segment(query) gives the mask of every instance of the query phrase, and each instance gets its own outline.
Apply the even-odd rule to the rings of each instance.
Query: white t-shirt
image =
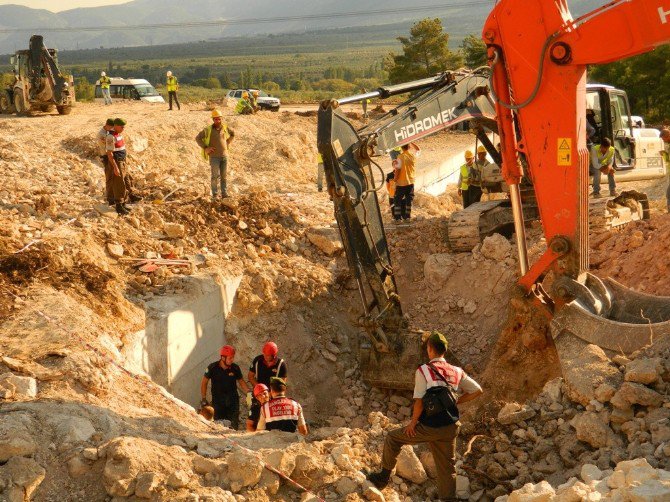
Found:
[[[460,380],[457,385],[456,390],[466,394],[468,394],[482,390],[481,386],[473,379],[463,372]],[[426,393],[427,387],[427,382],[425,377],[421,371],[417,368],[415,375],[415,383],[413,397],[415,399],[422,399]],[[445,358],[439,357],[431,360],[430,362],[446,362]]]

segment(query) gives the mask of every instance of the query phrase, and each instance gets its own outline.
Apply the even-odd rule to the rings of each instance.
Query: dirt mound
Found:
[[[670,296],[670,277],[668,273],[670,266],[670,259],[666,251],[670,240],[670,215],[665,214],[656,216],[650,220],[641,221],[630,225],[619,233],[610,232],[600,236],[592,243],[592,251],[590,258],[592,268],[600,275],[604,277],[611,277],[631,288],[651,294],[663,296]]]

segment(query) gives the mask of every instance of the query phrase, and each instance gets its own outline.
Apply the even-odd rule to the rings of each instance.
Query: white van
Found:
[[[110,87],[110,92],[112,99],[120,99],[139,100],[154,103],[165,103],[164,99],[146,79],[122,78],[110,77],[111,82]],[[104,102],[99,80],[97,80],[95,90],[95,102]]]

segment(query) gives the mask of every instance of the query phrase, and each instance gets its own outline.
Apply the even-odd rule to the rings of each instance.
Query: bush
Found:
[[[313,83],[312,86],[315,90],[328,91],[335,93],[351,93],[356,92],[357,86],[354,84],[341,79],[323,79]]]
[[[77,77],[74,82],[76,99],[77,101],[88,102],[93,101],[94,97],[95,86],[89,82],[87,78],[82,76],[83,77]]]
[[[214,77],[207,77],[209,78],[198,79],[193,81],[190,85],[202,87],[209,89],[222,89],[221,83],[218,78]]]

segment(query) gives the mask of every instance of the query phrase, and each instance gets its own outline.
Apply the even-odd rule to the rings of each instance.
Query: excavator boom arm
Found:
[[[486,129],[495,131],[496,126],[493,103],[488,95],[487,76],[479,72],[448,72],[432,78],[377,89],[372,92],[338,100],[325,101],[321,104],[318,115],[318,148],[323,160],[329,192],[335,207],[335,214],[351,271],[357,281],[364,308],[364,324],[380,350],[388,350],[389,342],[385,333],[396,332],[404,327],[404,323],[377,195],[377,191],[384,179],[384,172],[374,159],[394,148],[430,135],[464,121],[474,121],[478,133],[484,137]],[[341,112],[340,105],[374,97],[385,97],[414,91],[412,96],[398,107],[358,131]],[[486,138],[492,154],[497,159],[497,152]]]
[[[502,149],[504,178],[511,187],[519,183],[522,173],[517,159],[519,154],[525,156],[534,187],[548,249],[532,267],[522,270],[521,285],[529,291],[549,270],[576,280],[588,269],[588,205],[589,153],[586,148],[585,86],[587,64],[609,62],[645,52],[670,41],[670,4],[665,0],[617,0],[577,19],[571,19],[566,0],[500,0],[490,15],[482,31],[493,69],[493,84]]]

